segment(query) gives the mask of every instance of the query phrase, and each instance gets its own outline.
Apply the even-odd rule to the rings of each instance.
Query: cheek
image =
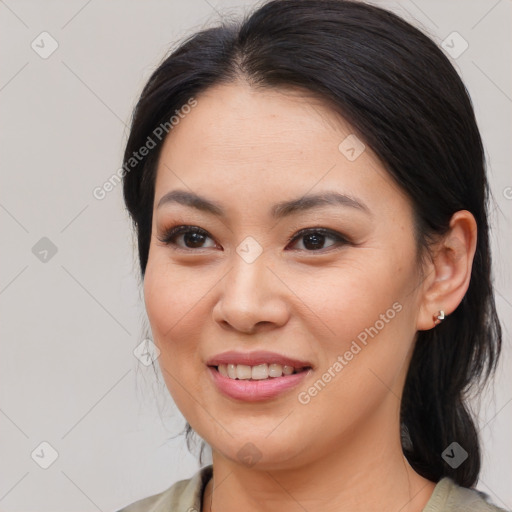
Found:
[[[395,262],[389,254],[383,255],[380,251],[368,249],[360,252],[357,257],[344,259],[342,263],[322,269],[317,269],[309,275],[294,277],[294,291],[316,315],[320,331],[325,331],[326,339],[334,340],[333,348],[340,349],[340,343],[352,340],[376,323],[379,331],[388,330],[388,325],[395,322],[398,306],[392,307],[396,302],[403,303],[410,287],[409,280],[404,274],[404,267]]]
[[[158,362],[168,390],[179,410],[189,420],[195,417],[194,403],[189,396],[200,396],[200,378],[197,360],[199,333],[198,315],[205,319],[208,313],[204,309],[205,300],[201,300],[210,287],[191,270],[179,269],[155,251],[149,258],[144,280],[144,301],[153,336],[153,340],[160,351]]]
[[[202,272],[199,278],[198,273],[192,269],[188,269],[174,265],[162,254],[157,250],[149,258],[144,281],[144,298],[146,310],[149,318],[154,336],[159,343],[171,340],[178,342],[182,332],[194,327],[194,319],[203,306],[203,299],[211,287]]]
[[[201,326],[198,318],[208,319],[205,298],[211,286],[206,279],[198,278],[197,271],[177,267],[169,263],[167,258],[152,255],[149,259],[144,280],[144,299],[154,341],[160,352],[158,362],[170,393],[180,409],[186,406],[187,396],[182,386],[194,394],[194,387],[199,381],[198,372],[202,369],[197,362]]]
[[[315,389],[303,389],[320,410],[330,403],[359,404],[358,409],[369,410],[399,382],[405,368],[414,336],[414,309],[411,292],[414,275],[413,264],[406,265],[390,258],[377,257],[368,250],[366,262],[362,258],[354,262],[345,261],[342,268],[326,270],[324,275],[317,273],[314,279],[304,281],[299,291],[312,311],[319,312],[315,319],[312,315],[309,331],[315,332],[314,321],[318,336],[312,341],[311,350],[318,355],[320,366],[317,377],[321,381]],[[340,421],[348,420],[347,412],[342,407]]]

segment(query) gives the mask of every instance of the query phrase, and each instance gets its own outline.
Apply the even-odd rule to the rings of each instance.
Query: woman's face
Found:
[[[145,302],[155,342],[161,351],[159,362],[169,391],[192,428],[211,445],[217,455],[248,466],[256,462],[263,468],[282,468],[307,463],[381,436],[398,438],[399,401],[415,335],[422,290],[413,229],[412,206],[368,147],[364,148],[347,125],[319,102],[290,91],[254,90],[245,84],[217,85],[196,98],[197,102],[170,132],[161,151],[156,180],[151,243],[144,283]],[[166,237],[170,228],[183,225],[200,228],[200,233],[182,232]]]

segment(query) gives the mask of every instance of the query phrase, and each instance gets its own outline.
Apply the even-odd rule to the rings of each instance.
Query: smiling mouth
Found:
[[[292,366],[277,364],[261,364],[252,366],[240,364],[220,364],[217,366],[210,366],[223,376],[233,380],[243,380],[254,381],[269,380],[281,377],[284,377],[298,373],[304,372],[311,369],[311,367],[307,366],[297,368]]]

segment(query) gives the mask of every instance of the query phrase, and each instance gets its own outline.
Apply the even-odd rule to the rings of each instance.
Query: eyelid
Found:
[[[347,237],[336,231],[332,230],[328,228],[317,226],[319,227],[311,227],[300,229],[298,231],[294,231],[293,235],[288,239],[288,244],[308,234],[317,233],[330,238],[335,239],[338,243],[347,244],[351,243]],[[324,253],[330,249],[331,247],[335,247],[335,245],[326,248],[315,251],[305,251],[311,253]]]
[[[181,235],[188,233],[198,233],[210,239],[216,243],[213,237],[204,229],[196,225],[184,224],[178,223],[162,230],[162,233],[157,235],[157,239],[166,246],[170,247],[174,250],[190,252],[198,252],[205,249],[211,249],[211,247],[207,247],[189,248],[180,246],[171,240]],[[318,233],[326,237],[334,239],[337,243],[322,249],[307,251],[299,249],[292,249],[300,252],[311,253],[317,253],[322,254],[339,247],[340,243],[343,245],[351,244],[351,241],[344,235],[334,230],[319,226],[303,228],[294,227],[292,234],[288,237],[287,246],[291,243],[309,234]]]
[[[178,249],[191,250],[197,250],[199,249],[184,248],[179,246],[170,240],[182,234],[189,233],[198,233],[207,237],[214,240],[212,236],[204,229],[194,225],[181,224],[177,224],[164,229],[163,229],[161,234],[157,235],[159,241],[166,245],[171,245]]]

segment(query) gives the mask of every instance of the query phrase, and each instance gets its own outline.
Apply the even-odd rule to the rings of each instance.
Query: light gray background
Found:
[[[184,424],[160,380],[134,357],[133,350],[142,340],[144,313],[141,304],[132,236],[119,185],[100,202],[91,193],[119,169],[131,110],[147,78],[172,43],[224,15],[236,13],[256,2],[208,0],[170,1],[40,1],[0,0],[0,78],[2,181],[0,204],[2,243],[0,274],[0,301],[2,317],[0,372],[0,511],[13,512],[110,511],[171,486],[174,481],[191,476],[199,467],[178,435]],[[495,199],[493,242],[498,306],[504,323],[504,354],[493,393],[484,398],[479,420],[484,448],[484,466],[478,488],[491,494],[496,504],[512,508],[512,448],[511,323],[512,301],[510,257],[512,246],[511,106],[511,0],[448,1],[405,0],[376,3],[391,8],[426,31],[439,43],[456,30],[470,46],[454,61],[472,96],[488,157],[490,178]],[[45,60],[30,47],[33,40],[42,47],[40,33],[47,30],[60,46]],[[48,237],[58,250],[43,263],[31,250],[42,237]],[[58,452],[58,459],[44,470],[30,456],[35,449],[40,462],[51,453],[39,444],[45,440]]]

